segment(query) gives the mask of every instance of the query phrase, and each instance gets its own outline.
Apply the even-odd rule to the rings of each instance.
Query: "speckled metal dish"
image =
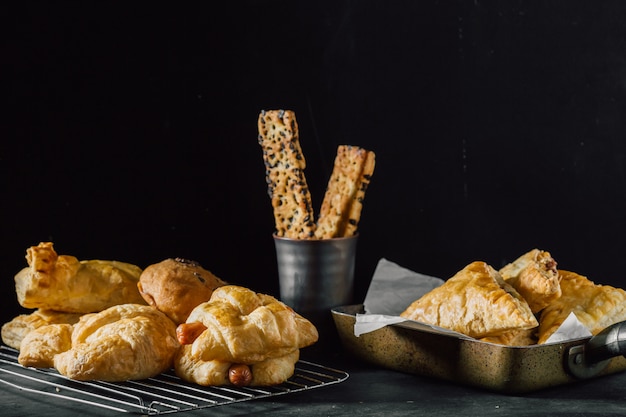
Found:
[[[333,308],[332,314],[341,342],[345,350],[361,360],[392,370],[432,377],[503,393],[524,393],[575,382],[583,378],[591,378],[626,370],[626,359],[622,355],[603,360],[599,363],[589,363],[581,369],[573,369],[579,365],[586,365],[581,351],[590,339],[586,338],[561,343],[518,347],[510,347],[412,328],[410,324],[396,324],[356,337],[353,332],[357,313],[364,313],[362,304]]]

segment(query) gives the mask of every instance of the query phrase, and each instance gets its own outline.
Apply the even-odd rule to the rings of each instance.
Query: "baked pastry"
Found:
[[[612,324],[626,320],[626,290],[606,285],[598,285],[584,276],[570,271],[560,270],[562,296],[554,301],[541,312],[539,323],[538,343],[545,343],[552,334],[556,331],[572,312],[576,315],[577,319],[594,335]]]
[[[75,324],[83,314],[79,313],[67,313],[38,309],[29,314],[22,314],[17,316],[13,319],[2,326],[1,333],[2,341],[9,346],[19,350],[23,339],[27,334],[36,329],[43,326],[53,324]]]
[[[27,249],[26,258],[29,266],[21,270],[15,277],[15,283],[18,302],[25,308],[54,310],[63,312],[82,313],[97,312],[118,304],[135,303],[146,304],[136,288],[142,270],[138,266],[123,262],[96,260],[79,261],[76,257],[67,255],[57,255],[51,242],[44,242]]]
[[[536,249],[534,249],[521,256],[513,262],[508,264],[501,268],[499,272],[506,282],[513,286],[528,303],[533,313],[538,313],[553,301],[561,296],[560,278],[557,268],[557,264],[549,252]]]
[[[284,382],[294,374],[296,364],[299,359],[299,348],[282,356],[268,359],[248,365],[216,360],[200,360],[194,359],[193,355],[189,354],[190,346],[182,346],[181,352],[177,355],[176,364],[176,373],[187,381],[193,382],[205,386],[222,386],[226,385],[245,386],[266,386],[277,385]]]
[[[366,191],[375,168],[375,153],[356,146],[344,145],[338,147],[333,170],[329,180],[320,211],[315,234],[316,238],[323,239],[353,236],[356,232],[360,218]]]
[[[414,302],[404,311],[399,316],[453,330],[474,338],[483,338],[489,336],[499,335],[514,330],[535,328],[539,324],[527,303],[512,286],[506,283],[494,268],[482,261],[476,261],[468,265],[440,286],[432,290]]]
[[[272,204],[275,223],[275,236],[296,239],[325,239],[355,236],[360,219],[365,194],[374,171],[375,163],[375,153],[356,146],[342,145],[338,147],[332,174],[329,180],[322,204],[319,217],[316,222],[311,197],[304,172],[306,163],[300,144],[298,126],[294,112],[289,110],[263,110],[258,119],[258,141],[262,148],[269,194]]]
[[[133,304],[125,304],[111,307],[101,312],[84,315],[74,327],[71,336],[71,348],[53,357],[54,367],[62,374],[72,379],[81,380],[124,381],[145,379],[159,374],[171,368],[173,359],[179,347],[176,335],[176,326],[166,315],[152,306]]]
[[[69,324],[50,324],[38,328],[28,333],[24,338],[21,345],[18,357],[18,362],[22,365],[27,367],[46,368],[54,367],[54,356],[71,349],[71,337],[73,326]]]
[[[184,323],[190,313],[197,305],[210,299],[212,294],[215,289],[226,284],[226,283],[209,271],[203,268],[199,263],[179,258],[174,259],[170,258],[145,268],[140,277],[137,286],[141,295],[148,304],[155,307],[164,313],[176,324]]]
[[[258,118],[258,141],[262,148],[266,172],[266,181],[268,185],[268,193],[271,199],[275,222],[275,236],[300,239],[309,239],[314,237],[316,227],[310,192],[304,172],[306,163],[299,140],[299,133],[298,126],[294,112],[289,110],[270,110],[261,112]]]
[[[210,300],[197,306],[191,313],[185,323],[178,326],[177,333],[181,347],[175,359],[175,371],[182,379],[202,385],[222,385],[226,384],[247,385],[272,385],[283,382],[293,374],[293,366],[298,359],[299,349],[315,343],[318,338],[318,331],[312,323],[272,296],[256,293],[249,289],[240,286],[228,285],[215,290]],[[229,377],[230,372],[234,373],[241,366],[250,377],[242,381]]]

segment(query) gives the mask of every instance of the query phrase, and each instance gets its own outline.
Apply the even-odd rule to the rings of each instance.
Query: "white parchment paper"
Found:
[[[354,329],[355,336],[377,330],[388,325],[399,323],[407,320],[398,315],[414,301],[431,290],[443,284],[444,280],[415,272],[400,266],[382,257],[378,263],[373,275],[364,303],[365,314],[357,314]]]
[[[577,318],[575,314],[572,311],[567,318],[557,330],[547,339],[545,343],[557,343],[573,339],[593,336],[592,334]]]
[[[380,259],[374,272],[364,303],[365,312],[369,314],[398,315],[403,311],[414,301],[433,289],[445,283],[442,279],[429,276],[414,272],[386,259]]]

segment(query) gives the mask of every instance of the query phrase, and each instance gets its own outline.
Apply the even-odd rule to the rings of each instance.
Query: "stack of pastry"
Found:
[[[141,275],[138,289],[148,303],[163,312],[177,325],[176,334],[181,347],[177,352],[173,365],[176,372],[182,379],[203,385],[247,385],[264,386],[282,383],[293,375],[295,363],[299,360],[299,350],[316,342],[318,337],[317,331],[311,322],[271,296],[257,293],[247,288],[228,284],[195,262],[178,258],[169,259],[147,267]]]
[[[75,257],[57,254],[50,242],[29,248],[26,256],[29,266],[18,273],[15,278],[18,300],[25,308],[37,308],[32,313],[19,315],[2,327],[2,342],[19,350],[18,362],[25,366],[45,368],[54,367],[62,374],[72,379],[117,381],[146,379],[173,368],[183,379],[205,385],[271,385],[283,382],[291,376],[301,348],[317,342],[317,330],[310,322],[271,296],[256,293],[246,288],[229,285],[196,262],[179,258],[166,260],[149,266],[143,271],[137,266],[115,261],[78,261]]]
[[[440,286],[416,300],[401,313],[402,317],[450,329],[483,341],[512,346],[525,346],[546,342],[568,317],[573,312],[582,324],[595,334],[612,324],[626,320],[626,291],[606,285],[597,285],[585,277],[574,272],[557,269],[557,263],[548,251],[533,249],[499,270],[481,261],[472,262]]]
[[[28,248],[26,252],[27,267],[23,268],[15,277],[15,286],[17,298],[20,305],[28,309],[35,309],[32,313],[20,315],[2,326],[2,340],[9,346],[19,349],[22,339],[32,330],[50,324],[75,324],[83,314],[98,312],[118,304],[131,303],[145,304],[136,287],[142,270],[136,266],[125,262],[96,260],[80,261],[75,257],[68,255],[58,255],[51,242],[43,242],[38,245]]]
[[[90,380],[95,379],[113,381],[148,378],[169,369],[179,345],[176,339],[175,324],[163,313],[152,307],[146,305],[137,287],[142,271],[139,267],[125,262],[93,260],[80,261],[74,256],[56,254],[52,242],[45,242],[27,249],[26,258],[29,266],[21,270],[14,278],[18,302],[25,308],[37,309],[31,313],[20,315],[2,326],[2,339],[4,343],[19,350],[18,360],[21,365],[35,367],[55,367],[61,374],[77,380]]]

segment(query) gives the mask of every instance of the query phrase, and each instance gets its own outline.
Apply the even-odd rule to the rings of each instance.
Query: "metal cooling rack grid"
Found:
[[[100,381],[75,381],[61,375],[55,369],[39,369],[22,367],[17,361],[18,351],[0,344],[0,383],[18,390],[72,401],[94,407],[107,409],[119,412],[154,415],[199,409],[276,396],[322,387],[342,382],[349,376],[346,372],[305,361],[298,361],[294,375],[289,380],[282,384],[270,387],[205,387],[184,382],[171,371],[146,380],[115,383]]]

